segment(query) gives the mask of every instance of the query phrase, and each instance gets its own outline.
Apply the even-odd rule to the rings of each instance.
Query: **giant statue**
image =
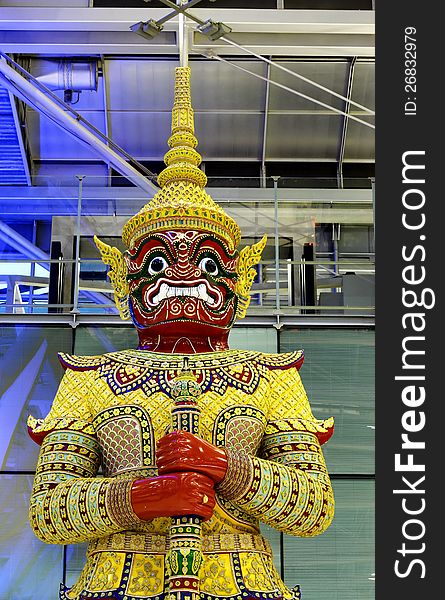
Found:
[[[95,239],[108,270],[120,315],[134,322],[139,338],[138,348],[95,356],[59,355],[65,373],[49,413],[44,419],[29,418],[29,433],[41,446],[30,504],[30,521],[35,534],[46,543],[60,544],[88,542],[86,562],[77,582],[71,588],[61,585],[60,600],[254,600],[300,599],[299,587],[287,589],[274,567],[270,545],[260,532],[260,521],[290,535],[309,537],[323,533],[332,520],[335,505],[321,446],[333,432],[333,419],[315,419],[298,373],[304,357],[302,351],[278,354],[228,349],[228,336],[235,319],[244,317],[265,238],[239,252],[240,231],[236,222],[204,191],[206,179],[196,147],[190,92],[190,69],[176,68],[175,96],[169,150],[165,156],[166,167],[158,177],[160,189],[153,199],[127,222],[123,230],[124,253]]]

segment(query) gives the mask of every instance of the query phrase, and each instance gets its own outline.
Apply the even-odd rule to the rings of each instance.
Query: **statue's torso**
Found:
[[[85,408],[89,413],[101,449],[103,475],[109,477],[155,476],[157,472],[155,458],[156,441],[171,430],[172,398],[168,395],[171,383],[183,363],[181,357],[155,354],[138,351],[115,353],[112,358],[64,357],[72,368],[84,368],[87,361],[92,370],[83,372],[83,378],[88,379],[88,395],[85,400]],[[261,357],[260,353],[233,351],[212,355],[185,357],[202,390],[198,403],[200,409],[199,436],[215,445],[239,449],[254,455],[258,453],[267,423],[271,396],[270,389],[270,374],[266,365],[252,361],[253,356]],[[230,503],[219,498],[214,515],[210,521],[203,524],[203,533],[257,533],[257,520],[242,512]],[[170,519],[156,519],[140,528],[146,531],[167,534]]]
[[[270,414],[272,400],[280,396],[283,404],[290,402],[298,403],[298,392],[287,375],[302,359],[302,352],[283,355],[267,355],[257,352],[232,351],[195,356],[161,355],[139,351],[127,351],[96,357],[75,357],[62,355],[61,359],[70,372],[69,384],[65,388],[66,402],[72,402],[72,394],[83,397],[82,406],[78,406],[80,417],[90,422],[101,449],[103,476],[123,478],[148,477],[157,475],[155,456],[156,441],[171,430],[172,399],[169,395],[170,383],[185,365],[198,379],[202,393],[198,400],[200,415],[199,436],[214,444],[258,455]],[[285,588],[273,565],[269,543],[260,535],[258,520],[241,510],[230,501],[218,496],[213,517],[202,526],[204,561],[201,571],[201,594],[209,600],[215,597],[240,600],[247,589],[261,598],[291,597],[291,592]],[[148,598],[161,599],[167,581],[164,572],[170,518],[159,518],[135,527],[131,531],[116,533],[89,543],[88,560],[78,583],[66,593],[66,598],[76,598],[87,589],[93,598],[112,590],[124,590],[123,599]],[[64,398],[59,396],[59,405],[63,411]]]

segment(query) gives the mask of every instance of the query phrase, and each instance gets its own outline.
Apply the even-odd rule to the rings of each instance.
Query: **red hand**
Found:
[[[202,473],[211,478],[216,484],[221,482],[226,473],[228,465],[227,456],[225,450],[217,447],[188,432],[180,430],[171,433],[163,437],[158,443],[156,452],[158,469],[160,474],[164,474],[176,471],[192,471]]]
[[[183,472],[185,473],[173,473],[153,478],[149,478],[135,481],[132,485],[131,492],[131,501],[134,512],[140,519],[149,520],[157,517],[191,515],[199,515],[205,520],[209,519],[212,515],[215,504],[214,482],[206,476],[199,473]]]

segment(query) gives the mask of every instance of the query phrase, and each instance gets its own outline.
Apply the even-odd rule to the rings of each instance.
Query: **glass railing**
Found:
[[[260,261],[257,268],[258,274],[251,291],[250,312],[295,309],[301,314],[374,314],[374,265],[371,260],[364,262],[348,261],[278,261],[278,279],[275,261]],[[0,313],[31,314],[52,312],[56,313],[76,311],[94,314],[118,314],[114,303],[112,287],[107,278],[105,265],[98,259],[63,259],[43,261],[39,260],[2,260],[0,262]],[[67,299],[65,292],[69,285],[71,298]],[[311,283],[310,278],[315,274],[315,283]]]
[[[227,180],[221,185],[222,178],[209,178],[208,190],[214,200],[239,224],[242,234],[241,247],[256,242],[265,234],[268,238],[251,292],[250,314],[277,312],[300,314],[342,314],[373,315],[374,306],[373,193],[371,185],[360,187],[328,188],[325,179],[311,180],[305,188],[303,179],[298,179],[299,185],[282,187],[289,178]],[[24,314],[59,313],[117,314],[106,268],[92,239],[95,234],[109,244],[125,250],[120,236],[125,222],[149,201],[157,189],[152,181],[153,192],[130,184],[121,177],[64,175],[60,177],[34,177],[33,187],[0,187],[0,313]],[[320,224],[335,231],[335,243],[320,239]],[[350,241],[342,245],[342,240],[353,227]]]

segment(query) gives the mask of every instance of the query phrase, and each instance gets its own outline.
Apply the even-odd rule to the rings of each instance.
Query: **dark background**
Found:
[[[441,399],[441,382],[442,307],[441,244],[440,240],[442,191],[442,139],[439,114],[434,110],[437,85],[431,66],[443,35],[441,22],[431,4],[406,1],[379,3],[377,11],[377,82],[376,251],[377,255],[376,326],[377,492],[377,559],[376,582],[378,599],[409,598],[427,599],[440,597],[441,568],[442,540],[443,535],[441,477],[442,468],[441,419],[443,403]],[[428,194],[424,211],[426,215],[425,244],[427,254],[425,287],[432,287],[436,294],[436,308],[425,312],[428,325],[425,332],[427,396],[424,406],[428,423],[418,439],[426,442],[426,453],[417,452],[420,460],[426,459],[426,511],[418,517],[405,515],[401,507],[402,496],[393,495],[392,490],[400,488],[402,473],[394,473],[394,454],[401,452],[401,417],[404,410],[400,395],[403,385],[394,381],[394,376],[401,374],[402,340],[409,332],[403,330],[401,320],[403,309],[401,299],[403,263],[401,253],[403,244],[413,247],[420,233],[409,232],[402,227],[402,195],[407,187],[402,185],[402,153],[408,150],[426,150],[426,186],[419,186]],[[402,524],[408,518],[420,518],[426,525],[426,539],[406,543],[412,547],[426,543],[426,552],[419,556],[426,562],[426,579],[419,579],[420,568],[414,568],[410,576],[400,580],[394,573],[394,561],[402,557],[396,553],[403,543]],[[417,28],[417,117],[404,117],[404,28],[411,26]],[[420,474],[412,473],[409,479],[414,482]]]

